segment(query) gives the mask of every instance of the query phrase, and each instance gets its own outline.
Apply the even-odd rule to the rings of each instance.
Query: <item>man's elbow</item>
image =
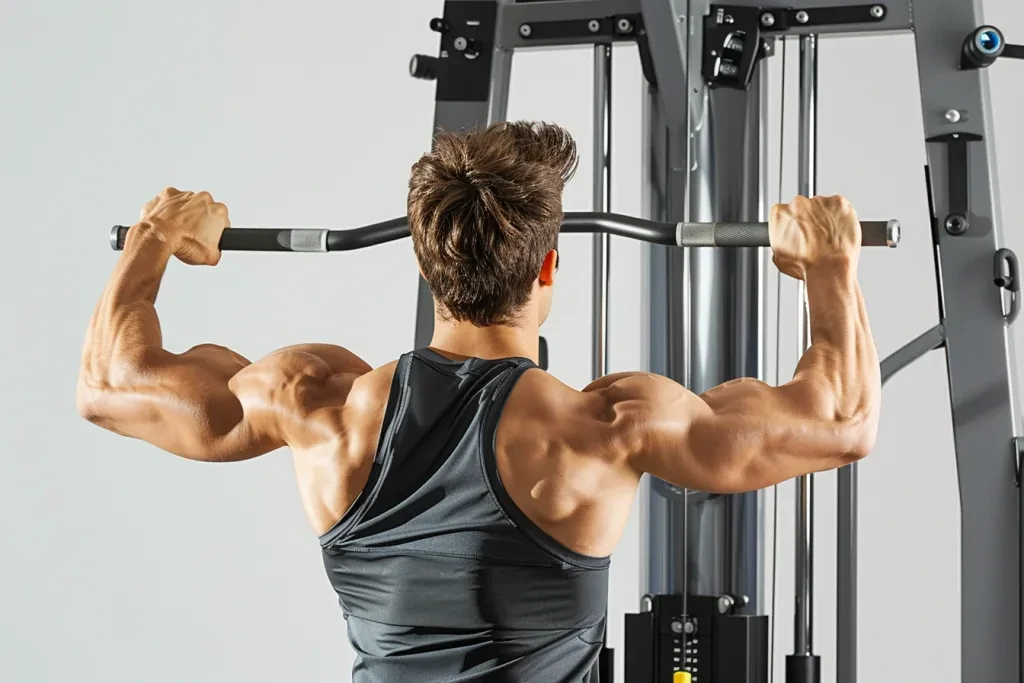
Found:
[[[877,421],[873,424],[860,426],[855,431],[850,441],[851,444],[846,453],[848,459],[850,463],[857,462],[867,457],[875,448],[877,437]]]
[[[864,459],[874,450],[877,439],[879,416],[878,405],[872,404],[844,424],[840,430],[844,464],[850,464]]]
[[[109,420],[103,408],[104,404],[103,396],[104,389],[83,377],[79,379],[78,385],[76,389],[76,408],[80,417],[91,423],[105,428]]]
[[[76,386],[76,408],[79,416],[88,421],[93,422],[98,416],[98,402],[97,398],[98,390],[97,383],[90,378],[86,368],[83,367],[79,374]]]

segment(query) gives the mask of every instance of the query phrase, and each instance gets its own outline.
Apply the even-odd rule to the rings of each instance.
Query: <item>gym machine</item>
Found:
[[[800,42],[799,191],[816,193],[817,40],[823,35],[913,31],[915,37],[928,161],[926,172],[935,255],[939,324],[882,361],[883,381],[930,350],[945,348],[962,507],[962,679],[978,683],[1022,681],[1022,516],[1019,483],[1022,438],[1014,399],[1016,392],[1011,324],[1019,313],[1018,259],[1001,244],[986,69],[1000,57],[1023,57],[1024,47],[1007,44],[998,28],[982,25],[979,0],[914,0],[860,4],[835,0],[736,0],[719,4],[704,0],[448,0],[430,28],[441,35],[438,57],[416,55],[409,64],[412,76],[436,80],[435,129],[460,130],[483,126],[505,117],[512,54],[524,48],[593,45],[595,52],[595,210],[608,211],[611,44],[636,43],[646,84],[643,121],[645,218],[666,222],[758,221],[767,210],[765,122],[767,91],[764,62],[775,54],[779,41],[794,35]],[[689,492],[648,477],[644,485],[646,587],[639,614],[626,616],[624,668],[626,683],[679,680],[724,683],[760,683],[768,680],[767,618],[761,593],[765,539],[762,492],[723,496]],[[748,246],[730,249],[672,249],[655,242],[644,248],[645,369],[668,376],[698,393],[736,377],[765,377],[765,250]],[[837,683],[856,682],[857,466],[848,466],[838,477]],[[810,683],[820,680],[820,661],[812,645],[813,477],[797,481],[795,649],[785,662],[787,683]],[[594,236],[594,375],[607,370],[607,240]],[[426,284],[420,282],[415,344],[430,340],[433,312]],[[800,342],[805,348],[809,329],[801,315]]]
[[[904,0],[894,3],[850,4],[834,0],[711,3],[707,0],[445,0],[443,14],[429,25],[440,37],[439,56],[415,55],[409,64],[412,77],[436,81],[434,130],[460,131],[483,127],[505,119],[512,54],[519,49],[588,45],[594,48],[594,212],[565,214],[562,230],[594,234],[593,375],[607,373],[609,235],[644,241],[644,365],[699,392],[736,377],[764,378],[767,256],[766,60],[774,56],[781,41],[793,35],[800,43],[799,191],[813,196],[816,177],[817,44],[821,35],[912,31],[915,35],[928,163],[925,172],[934,245],[939,323],[882,361],[882,383],[928,351],[943,348],[946,355],[962,510],[962,679],[978,683],[1022,682],[1022,582],[1024,511],[1018,487],[1024,442],[1016,414],[1012,324],[1020,311],[1017,257],[1001,243],[986,69],[1000,57],[1024,58],[1024,46],[1008,45],[998,28],[982,25],[978,0]],[[638,613],[625,616],[625,683],[690,680],[696,683],[766,683],[769,677],[768,620],[761,587],[765,560],[763,493],[715,495],[683,490],[648,476],[643,486],[645,588]],[[635,43],[644,75],[644,218],[610,214],[611,45]],[[857,466],[839,470],[836,683],[856,682]],[[350,230],[282,230],[230,228],[220,241],[224,250],[319,252],[359,249],[408,236],[406,218]],[[786,683],[816,683],[821,666],[812,644],[813,477],[797,481],[795,651],[786,660]],[[414,344],[426,347],[432,335],[433,309],[429,289],[419,282]],[[900,241],[897,221],[862,222],[865,246],[892,246]],[[603,649],[600,682],[612,681],[612,650]],[[111,247],[121,249],[128,229],[118,225],[111,233]],[[802,314],[799,331],[802,349],[808,342],[808,327]],[[546,344],[541,340],[541,365],[546,368]]]

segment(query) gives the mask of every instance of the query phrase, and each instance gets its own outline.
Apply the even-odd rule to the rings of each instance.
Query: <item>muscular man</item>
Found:
[[[357,655],[352,679],[357,683],[428,681],[596,681],[595,664],[605,631],[608,559],[621,534],[642,474],[649,473],[681,487],[713,492],[743,492],[854,462],[872,450],[881,400],[879,366],[857,277],[860,231],[855,212],[843,198],[799,198],[772,211],[770,233],[775,262],[782,272],[807,283],[813,343],[790,382],[776,388],[750,378],[729,382],[698,396],[669,379],[637,371],[606,376],[579,392],[536,367],[539,331],[551,308],[563,187],[576,168],[576,147],[566,131],[551,125],[508,123],[466,136],[444,135],[411,169],[407,212],[419,266],[433,293],[436,313],[432,344],[375,369],[345,348],[323,344],[288,346],[253,363],[224,347],[205,344],[177,354],[164,348],[154,303],[165,267],[172,255],[189,264],[214,266],[229,211],[208,194],[166,190],[145,205],[90,323],[78,387],[78,408],[86,419],[117,433],[144,440],[178,456],[203,461],[241,461],[288,446],[293,454],[302,501],[320,543],[326,570],[347,618],[349,636]]]

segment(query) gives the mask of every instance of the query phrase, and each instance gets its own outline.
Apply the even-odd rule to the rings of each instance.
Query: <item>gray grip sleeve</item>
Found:
[[[766,224],[718,222],[719,223],[678,223],[676,227],[676,245],[682,247],[717,247],[744,246],[769,246],[768,229]]]
[[[327,252],[327,229],[290,229],[281,231],[278,235],[278,242],[289,251],[300,252]]]

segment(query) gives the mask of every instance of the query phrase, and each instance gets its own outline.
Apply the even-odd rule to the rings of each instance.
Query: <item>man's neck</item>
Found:
[[[539,331],[536,325],[523,324],[522,326],[496,326],[478,327],[470,323],[443,320],[435,317],[433,335],[430,346],[436,350],[457,356],[490,359],[514,357],[524,357],[539,363]]]

